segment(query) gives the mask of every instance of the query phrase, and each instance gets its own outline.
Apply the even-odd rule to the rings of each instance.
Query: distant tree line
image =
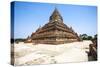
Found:
[[[88,40],[97,39],[97,34],[93,36],[93,37],[86,34],[82,34],[79,36],[81,40]]]
[[[11,38],[11,43],[15,43],[14,42],[16,43],[23,42],[27,39],[23,39],[21,38],[15,39]]]

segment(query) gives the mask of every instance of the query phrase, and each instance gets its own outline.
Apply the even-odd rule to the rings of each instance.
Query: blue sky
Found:
[[[71,26],[74,30],[76,32],[79,34],[83,34],[85,33],[92,36],[96,34],[97,34],[97,7],[95,6],[90,6],[76,5],[60,4],[52,4],[42,3],[26,2],[15,2],[14,9],[14,37],[17,38],[26,38],[26,37],[31,35],[31,33],[36,31],[36,30],[40,25],[43,26],[44,24],[49,22],[49,18],[53,11],[54,11],[55,7],[56,7],[62,16],[65,24],[69,26],[69,27]]]

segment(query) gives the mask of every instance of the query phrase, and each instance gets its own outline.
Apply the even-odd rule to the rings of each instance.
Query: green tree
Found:
[[[88,36],[87,40],[92,40],[93,39],[92,36]]]
[[[87,34],[83,34],[79,36],[81,37],[80,38],[83,40],[87,40],[88,37]]]
[[[81,34],[80,37],[81,40],[92,40],[94,38],[91,36],[86,35],[88,34]]]

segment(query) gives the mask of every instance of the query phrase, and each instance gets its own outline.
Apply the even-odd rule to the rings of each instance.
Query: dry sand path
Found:
[[[28,44],[24,43],[14,44],[15,46],[14,45],[15,49],[15,65],[25,65],[40,64],[45,64],[60,63],[75,62],[79,62],[88,61],[88,57],[86,51],[89,51],[89,44],[93,43],[90,41],[84,41],[82,42],[76,42],[64,44],[58,45],[43,45],[45,44],[32,45],[32,43],[26,43]]]

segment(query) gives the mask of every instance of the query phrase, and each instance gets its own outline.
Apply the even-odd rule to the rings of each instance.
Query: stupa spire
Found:
[[[57,8],[55,6],[55,8],[49,19],[50,22],[56,22],[54,21],[63,22],[63,19],[59,12]]]

